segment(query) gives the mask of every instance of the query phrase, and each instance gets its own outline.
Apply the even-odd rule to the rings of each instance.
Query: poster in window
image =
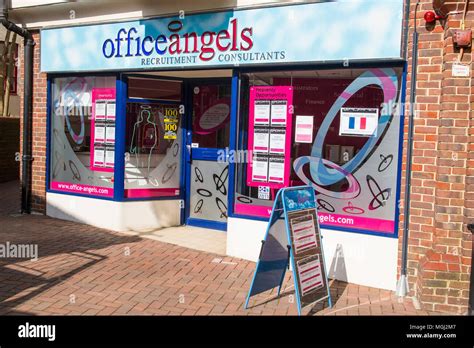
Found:
[[[102,120],[106,118],[106,102],[102,101],[96,101],[94,109],[95,113],[95,119],[98,120]]]
[[[164,133],[163,138],[166,140],[173,140],[177,139],[177,135],[179,118],[179,112],[178,107],[174,106],[172,107],[166,107],[164,110]]]
[[[95,123],[94,132],[95,132],[95,136],[94,141],[97,143],[103,143],[105,140],[105,130],[106,128],[104,123]]]
[[[342,108],[340,114],[340,121],[339,136],[377,136],[377,131],[379,110],[375,108]]]
[[[252,179],[253,181],[262,182],[267,182],[268,180],[268,156],[258,155],[254,155],[252,164],[253,168],[252,173]]]
[[[116,105],[115,101],[108,101],[106,105],[106,118],[109,120],[115,120],[116,114]]]
[[[269,150],[269,132],[268,128],[259,127],[255,127],[254,132],[254,139],[253,152],[256,153],[263,153],[268,154]]]
[[[115,154],[114,147],[107,147],[105,151],[105,166],[111,168],[115,167],[114,166]]]
[[[285,161],[284,157],[278,156],[271,156],[270,158],[269,156],[268,167],[268,182],[273,183],[283,183],[285,179]]]
[[[296,116],[295,137],[295,142],[298,143],[312,143],[313,139],[313,116],[307,116],[298,115]]]
[[[254,104],[254,114],[255,116],[254,121],[255,125],[269,125],[270,119],[270,101],[268,100],[256,100]]]
[[[287,123],[287,116],[288,112],[287,107],[288,101],[286,100],[272,100],[271,105],[271,125],[273,126],[277,126],[286,127]]]
[[[106,137],[105,142],[109,144],[114,144],[115,142],[115,126],[111,124],[108,124],[106,128]]]
[[[93,155],[94,161],[94,166],[101,167],[103,167],[105,163],[105,148],[101,147],[95,147],[94,150],[94,157]]]
[[[286,130],[284,129],[282,129],[274,128],[270,130],[270,152],[271,154],[275,154],[284,155],[285,153],[286,134]]]

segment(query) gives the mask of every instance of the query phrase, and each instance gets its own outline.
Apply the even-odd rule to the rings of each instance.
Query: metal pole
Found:
[[[31,145],[32,133],[32,108],[33,86],[33,53],[35,42],[30,38],[25,38],[24,43],[24,95],[23,106],[24,110],[23,117],[23,137],[22,148],[23,152],[22,159],[22,191],[21,214],[25,213],[29,214],[31,211],[31,162],[33,162]]]
[[[408,129],[407,150],[406,177],[405,187],[404,206],[403,238],[402,245],[401,274],[397,284],[396,292],[398,296],[404,297],[409,293],[409,288],[407,278],[407,257],[408,249],[409,231],[410,209],[411,178],[412,170],[412,159],[413,135],[416,94],[416,80],[418,57],[418,36],[416,18],[417,11],[419,4],[419,0],[415,6],[414,29],[412,41],[412,65],[410,91],[410,101]]]

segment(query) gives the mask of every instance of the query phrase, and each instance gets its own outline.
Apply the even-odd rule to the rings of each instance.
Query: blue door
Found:
[[[187,108],[191,114],[188,118],[188,128],[186,140],[186,182],[186,224],[222,230],[227,230],[227,208],[229,165],[227,161],[230,133],[231,78],[227,79],[212,79],[190,82],[187,89]]]

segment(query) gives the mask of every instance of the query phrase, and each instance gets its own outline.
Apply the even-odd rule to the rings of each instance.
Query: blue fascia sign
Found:
[[[219,12],[131,21],[127,22],[45,29],[41,30],[41,72],[49,72],[160,69],[194,67],[230,67],[242,65],[314,62],[369,59],[400,59],[403,7],[403,0],[340,0],[336,1],[298,5]]]

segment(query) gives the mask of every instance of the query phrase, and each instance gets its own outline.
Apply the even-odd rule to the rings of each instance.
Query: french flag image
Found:
[[[359,117],[354,116],[350,116],[349,119],[349,123],[348,128],[351,130],[366,130],[367,128],[367,117],[363,116],[357,116]]]

